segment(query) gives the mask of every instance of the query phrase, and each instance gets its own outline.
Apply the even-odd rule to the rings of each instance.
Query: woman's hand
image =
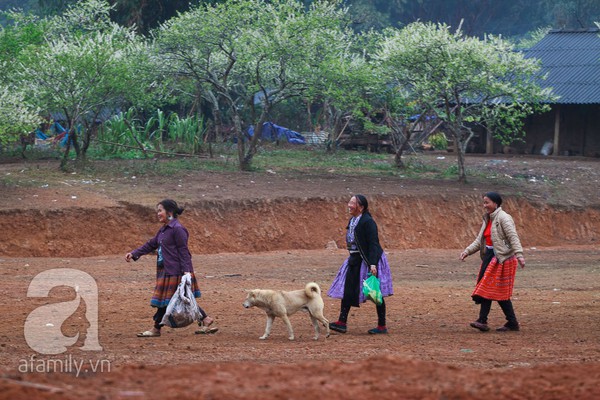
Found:
[[[468,255],[469,254],[465,251],[461,252],[461,253],[459,257],[460,260],[464,260]]]
[[[128,263],[129,262],[133,259],[133,257],[132,253],[127,253],[125,257],[125,259]]]
[[[377,276],[377,267],[375,265],[371,265],[370,267],[370,271],[372,275]]]
[[[525,260],[523,256],[519,256],[518,258],[517,256],[517,260],[519,264],[522,267],[520,268],[525,268]]]

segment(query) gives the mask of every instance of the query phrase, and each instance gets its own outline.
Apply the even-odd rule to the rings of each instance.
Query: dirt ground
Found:
[[[600,393],[600,159],[468,156],[468,168],[482,172],[465,186],[446,180],[348,176],[332,170],[329,174],[231,173],[188,172],[172,180],[150,176],[65,174],[52,172],[52,162],[23,162],[0,165],[0,300],[6,321],[0,327],[0,398],[95,399],[162,398],[219,399],[291,399],[321,396],[332,399],[377,397],[385,399],[599,399]],[[297,339],[289,342],[284,324],[276,319],[270,339],[260,341],[266,321],[263,311],[241,307],[247,289],[264,288],[295,290],[314,280],[325,293],[347,253],[342,249],[347,199],[355,192],[368,196],[392,269],[396,294],[387,299],[389,335],[367,335],[376,322],[374,305],[367,303],[351,312],[348,332],[313,341],[312,325],[304,312],[291,317]],[[194,326],[164,330],[159,338],[137,338],[134,334],[149,328],[153,312],[149,304],[155,270],[154,256],[147,256],[134,263],[125,263],[123,254],[146,241],[159,227],[155,220],[154,203],[171,196],[187,207],[180,220],[190,231],[190,246],[202,294],[199,304],[215,318],[219,331],[213,335],[196,335]],[[476,255],[458,262],[458,253],[476,236],[481,215],[481,194],[493,187],[505,195],[505,208],[514,216],[525,250],[527,267],[518,271],[513,300],[523,330],[507,333],[475,331],[468,325],[479,311],[470,298],[479,265]],[[88,273],[97,285],[99,351],[83,349],[92,325],[86,313],[91,306],[82,300],[61,326],[62,334],[76,339],[65,353],[45,355],[33,350],[26,336],[27,319],[42,307],[78,299],[78,289],[67,285],[54,287],[46,297],[27,296],[30,283],[39,273],[57,268],[69,268]],[[324,296],[326,318],[336,321],[340,301]],[[430,155],[416,160],[424,164],[453,163],[453,158]],[[490,322],[495,327],[504,323],[499,306],[493,305]]]

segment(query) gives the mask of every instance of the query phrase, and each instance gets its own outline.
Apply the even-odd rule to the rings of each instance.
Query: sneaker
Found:
[[[471,323],[470,322],[470,326],[479,330],[483,332],[491,330],[487,324],[479,322],[480,321],[476,321]]]
[[[384,326],[378,326],[378,327],[371,329],[367,332],[370,334],[387,334],[388,332],[387,328]]]
[[[508,323],[503,326],[496,329],[497,332],[520,331],[520,328],[518,324],[508,324]]]
[[[345,333],[347,332],[347,328],[346,323],[339,321],[335,322],[329,323],[329,328],[332,330],[337,331],[335,332]]]

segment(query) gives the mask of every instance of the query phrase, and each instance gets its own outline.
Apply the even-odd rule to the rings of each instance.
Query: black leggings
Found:
[[[380,305],[376,305],[376,309],[378,317],[378,326],[386,326],[386,308],[385,301],[386,300],[382,299],[382,303]],[[345,323],[347,322],[348,315],[351,307],[350,306],[346,306],[342,303],[340,312],[339,321]]]
[[[157,310],[153,317],[154,323],[154,328],[157,329],[161,329],[162,325],[161,322],[166,312],[167,307],[157,307]]]
[[[506,318],[508,325],[513,326],[519,325],[518,324],[514,310],[511,300],[506,300],[502,301],[498,301],[498,302]],[[478,322],[486,324],[489,313],[491,309],[492,300],[482,298],[480,301],[480,311],[479,315]]]

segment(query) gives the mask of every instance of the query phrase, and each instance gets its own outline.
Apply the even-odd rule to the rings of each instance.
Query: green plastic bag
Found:
[[[366,299],[373,301],[377,305],[381,305],[383,301],[382,294],[380,288],[380,281],[376,276],[369,274],[368,278],[363,281],[363,293]]]

